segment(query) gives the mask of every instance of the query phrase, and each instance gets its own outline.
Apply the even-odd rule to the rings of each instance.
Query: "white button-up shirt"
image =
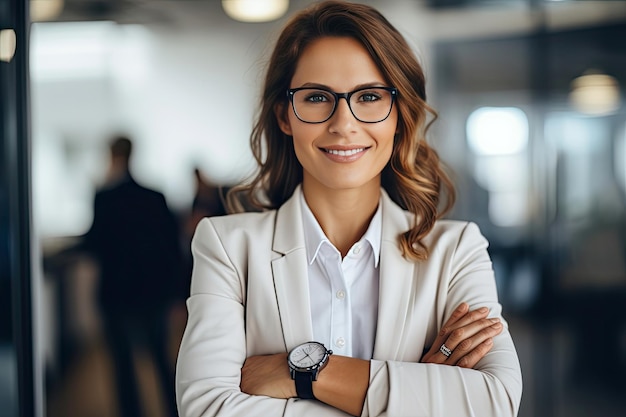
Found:
[[[382,229],[380,203],[364,236],[352,246],[343,260],[340,251],[329,241],[307,204],[301,191],[300,193],[305,241],[308,260],[308,271],[312,325],[315,340],[321,343],[339,355],[367,359],[372,358],[377,323],[379,286],[379,260]]]

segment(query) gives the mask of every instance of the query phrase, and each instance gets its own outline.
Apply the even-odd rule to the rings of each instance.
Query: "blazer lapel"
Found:
[[[308,275],[308,268],[302,224],[300,200],[298,187],[291,198],[277,211],[273,249],[279,257],[272,261],[272,272],[285,344],[288,350],[299,344],[313,339],[313,333],[310,312],[310,305]]]
[[[378,318],[374,349],[373,359],[398,360],[403,357],[407,344],[404,340],[404,334],[407,324],[407,318],[410,317],[409,311],[413,308],[414,294],[414,278],[418,264],[403,258],[398,241],[398,235],[412,227],[405,211],[395,204],[383,190],[382,192],[382,235],[380,265]]]

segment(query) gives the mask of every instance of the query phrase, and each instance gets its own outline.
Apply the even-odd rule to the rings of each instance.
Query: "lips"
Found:
[[[321,151],[323,151],[327,158],[334,162],[343,163],[348,163],[356,161],[360,159],[368,151],[369,147],[362,147],[344,148],[335,147],[331,148],[320,148]]]
[[[348,149],[344,150],[336,149],[322,149],[326,152],[333,155],[344,156],[351,156],[364,151],[366,149],[364,148],[356,148],[352,149]]]

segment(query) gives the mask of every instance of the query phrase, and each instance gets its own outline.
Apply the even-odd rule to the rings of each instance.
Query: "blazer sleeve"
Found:
[[[342,412],[317,401],[292,399],[286,400],[245,394],[240,391],[241,369],[247,356],[245,323],[246,280],[242,275],[240,265],[232,261],[232,253],[227,252],[211,219],[203,219],[198,226],[192,242],[192,251],[194,259],[190,296],[187,301],[188,320],[179,351],[176,369],[176,393],[178,409],[180,417],[237,416],[280,416],[291,417],[346,416]]]
[[[517,355],[507,324],[502,318],[490,258],[487,252],[487,242],[475,224],[469,222],[460,235],[456,247],[451,249],[452,253],[442,259],[448,259],[448,264],[441,267],[443,273],[437,279],[444,280],[437,295],[437,304],[443,306],[443,320],[436,325],[442,326],[457,305],[464,301],[469,302],[471,309],[487,305],[491,310],[490,317],[500,317],[505,327],[502,333],[495,337],[492,349],[472,370],[454,366],[393,361],[372,360],[370,367],[370,383],[362,416],[407,416],[504,417],[517,415],[522,393],[522,382],[521,371]]]

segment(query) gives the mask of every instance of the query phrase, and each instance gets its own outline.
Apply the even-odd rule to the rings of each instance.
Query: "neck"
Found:
[[[109,168],[106,179],[107,183],[112,184],[116,183],[128,176],[130,176],[128,165],[120,163],[119,161],[113,160]]]
[[[351,247],[364,235],[378,206],[380,197],[380,183],[375,181],[366,186],[355,189],[341,190],[330,190],[308,185],[304,181],[302,187],[305,200],[325,234],[331,242],[341,253],[342,257],[346,255]]]

